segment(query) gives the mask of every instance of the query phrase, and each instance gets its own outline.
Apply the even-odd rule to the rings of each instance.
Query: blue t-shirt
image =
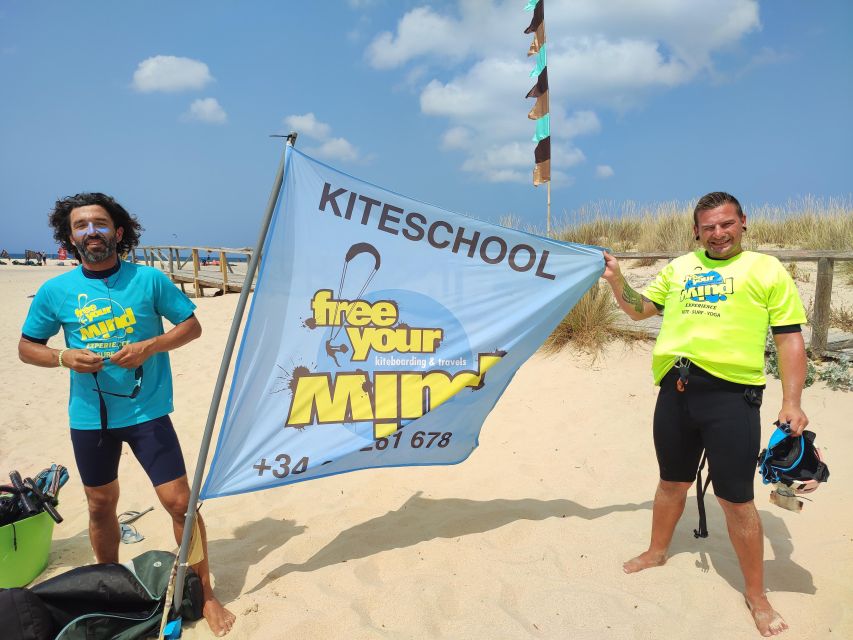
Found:
[[[86,277],[81,267],[46,281],[37,292],[30,308],[22,331],[25,336],[37,339],[48,339],[63,329],[66,347],[76,349],[87,349],[101,356],[112,356],[128,343],[141,341],[163,334],[163,316],[175,325],[185,321],[194,313],[195,306],[159,269],[121,261],[119,271],[104,279]],[[139,393],[134,399],[103,394],[108,412],[108,428],[129,427],[173,412],[172,380],[168,353],[162,352],[149,357],[142,365],[142,380]],[[100,407],[93,374],[70,371],[69,415],[71,428],[89,430],[101,428]],[[136,385],[135,370],[122,368],[107,361],[98,375],[98,383],[102,391],[130,395]]]

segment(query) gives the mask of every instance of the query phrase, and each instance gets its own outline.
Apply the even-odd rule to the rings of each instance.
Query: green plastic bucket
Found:
[[[23,587],[36,578],[47,567],[51,545],[54,521],[46,511],[11,524],[0,527],[0,588]]]

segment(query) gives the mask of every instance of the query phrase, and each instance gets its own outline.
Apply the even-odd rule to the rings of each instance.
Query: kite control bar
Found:
[[[18,496],[24,517],[37,513],[38,509],[33,505],[27,493],[27,489],[24,487],[22,479],[18,471],[12,471],[9,475],[13,486]]]
[[[54,500],[42,493],[31,478],[26,478],[23,482],[24,486],[31,492],[32,492],[41,503],[46,511],[57,524],[61,523],[64,520],[55,508]]]

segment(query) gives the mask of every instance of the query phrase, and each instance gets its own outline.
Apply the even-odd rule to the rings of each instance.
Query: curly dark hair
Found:
[[[53,229],[53,236],[58,245],[73,253],[76,258],[80,260],[79,254],[71,238],[70,214],[73,209],[80,207],[96,205],[100,206],[108,212],[116,229],[123,228],[123,237],[117,245],[117,252],[119,256],[125,256],[131,250],[138,245],[143,228],[135,216],[131,215],[111,196],[95,191],[94,193],[82,193],[57,200],[53,210],[49,215],[49,224]]]

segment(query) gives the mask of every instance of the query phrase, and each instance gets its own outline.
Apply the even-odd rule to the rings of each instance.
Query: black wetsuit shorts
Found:
[[[177,479],[186,474],[185,464],[179,442],[169,415],[128,427],[110,428],[102,438],[100,429],[92,430],[71,429],[71,436],[77,467],[84,485],[90,487],[103,486],[117,479],[123,442],[127,442],[154,486]]]
[[[662,380],[654,415],[654,441],[661,479],[667,481],[694,482],[703,449],[707,451],[707,462],[714,492],[717,497],[733,503],[744,503],[754,499],[754,482],[761,435],[760,410],[763,387],[741,385],[719,379],[691,363],[689,376],[683,392],[677,389],[678,372],[674,367]]]

